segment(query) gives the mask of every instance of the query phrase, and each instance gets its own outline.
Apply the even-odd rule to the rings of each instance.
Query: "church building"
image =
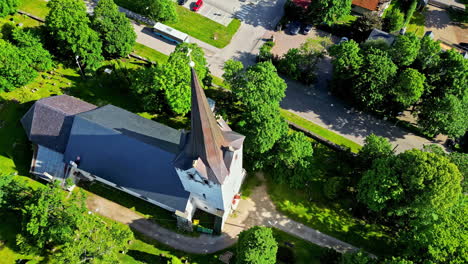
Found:
[[[213,215],[215,220],[214,231],[220,233],[227,218],[238,203],[240,187],[245,177],[245,171],[242,166],[244,136],[233,131],[221,117],[215,117],[214,108],[210,106],[195,71],[192,66],[191,101],[191,131],[180,131],[137,115],[112,105],[98,107],[67,95],[54,96],[38,100],[23,117],[21,122],[29,139],[33,145],[33,158],[31,164],[31,173],[48,181],[57,180],[64,182],[69,178],[75,182],[81,179],[101,182],[175,213],[179,226],[190,229],[193,215],[197,209]]]

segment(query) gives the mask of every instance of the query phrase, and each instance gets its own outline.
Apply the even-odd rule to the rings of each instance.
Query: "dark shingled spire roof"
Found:
[[[184,150],[177,159],[176,164],[184,164],[182,167],[188,168],[188,165],[193,166],[205,177],[214,182],[222,184],[229,174],[229,170],[224,160],[224,153],[231,147],[238,149],[243,142],[244,136],[234,132],[225,124],[226,129],[221,128],[212,111],[209,104],[193,66],[191,69],[192,78],[191,83],[191,102],[192,106],[191,113],[191,130],[188,136],[187,142],[184,147]]]

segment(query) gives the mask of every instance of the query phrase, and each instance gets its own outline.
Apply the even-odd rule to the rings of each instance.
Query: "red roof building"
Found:
[[[361,7],[367,9],[371,11],[376,11],[378,10],[379,2],[381,1],[377,0],[353,0],[352,3],[353,5]]]

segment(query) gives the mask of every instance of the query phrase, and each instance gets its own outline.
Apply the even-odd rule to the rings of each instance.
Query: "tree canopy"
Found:
[[[28,60],[24,60],[28,58],[19,48],[8,42],[0,38],[0,91],[11,91],[17,88],[25,85],[32,81],[37,76],[37,72],[29,65]]]
[[[392,145],[390,143],[387,138],[382,137],[371,134],[365,138],[364,142],[364,146],[359,150],[358,156],[362,163],[365,168],[371,168],[372,162],[378,159],[391,157],[394,154]]]
[[[142,13],[142,14],[146,15],[155,20],[164,23],[174,23],[178,21],[178,15],[176,11],[175,3],[171,0],[140,0],[139,3],[139,9]]]
[[[19,0],[3,0],[1,1],[0,2],[0,17],[4,17],[10,14],[12,14],[16,12],[19,5]]]
[[[276,264],[276,255],[278,247],[277,243],[270,228],[256,226],[244,231],[239,234],[239,239],[237,247],[237,264]]]
[[[383,26],[383,29],[388,32],[392,32],[400,30],[403,26],[405,17],[403,13],[397,8],[392,8],[386,13]]]
[[[46,18],[45,25],[51,37],[55,40],[54,45],[60,55],[71,62],[73,62],[77,59],[87,68],[92,70],[97,68],[103,60],[102,53],[102,44],[97,33],[90,26],[90,21],[87,15],[84,2],[79,0],[50,0],[47,5],[51,9]]]
[[[410,32],[403,35],[398,35],[395,40],[393,44],[391,53],[393,61],[397,64],[401,66],[407,66],[411,65],[418,55],[419,50],[420,46],[420,41],[418,37],[413,33]]]
[[[53,65],[52,55],[43,46],[40,37],[36,35],[33,31],[20,28],[16,28],[16,29],[12,31],[12,41],[16,46],[20,48],[22,54],[24,55],[26,62],[38,71],[47,71],[51,69]]]
[[[425,152],[415,149],[406,151],[395,156],[375,160],[371,168],[362,177],[358,185],[358,200],[364,203],[373,211],[382,211],[387,212],[392,215],[417,215],[428,212],[434,208],[443,209],[449,208],[457,202],[461,193],[461,187],[460,183],[462,178],[461,174],[456,166],[445,157],[434,153]]]
[[[103,51],[106,57],[124,57],[131,53],[136,40],[136,35],[129,19],[123,13],[118,10],[118,7],[113,0],[100,0],[94,10],[94,14],[91,25],[94,30],[100,34],[101,41],[103,42]]]
[[[416,70],[411,68],[407,68],[399,73],[396,83],[392,88],[392,93],[395,97],[395,101],[401,104],[403,109],[405,109],[410,106],[417,102],[422,95],[425,89],[425,76]]]
[[[331,24],[340,19],[344,16],[350,14],[351,10],[351,6],[352,0],[315,0],[317,1],[312,1],[307,10],[309,19],[314,23],[322,23]]]

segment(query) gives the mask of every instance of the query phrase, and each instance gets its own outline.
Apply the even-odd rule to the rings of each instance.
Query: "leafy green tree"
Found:
[[[423,218],[416,218],[410,221],[407,228],[402,232],[401,236],[406,250],[405,254],[418,263],[468,263],[468,235],[466,232],[468,220],[468,200],[464,195],[459,202],[447,210],[440,210],[434,209],[431,214]]]
[[[203,50],[195,44],[191,43],[184,43],[177,46],[174,52],[170,56],[167,63],[156,67],[155,82],[154,86],[155,86],[164,91],[164,95],[168,106],[174,113],[183,115],[189,112],[191,104],[190,100],[191,96],[191,73],[189,64],[191,59],[195,63],[194,67],[197,73],[198,78],[206,84],[206,81],[209,76],[209,71]],[[190,49],[190,55],[188,56],[189,51]]]
[[[414,264],[414,262],[401,257],[391,257],[393,258],[385,259],[384,263],[387,264]]]
[[[13,174],[6,174],[0,173],[0,209],[19,210],[24,207],[26,201],[30,199],[30,194],[32,193],[32,189],[25,183],[27,182],[15,178]]]
[[[382,20],[380,16],[375,12],[369,12],[359,17],[352,23],[351,27],[363,37],[367,37],[370,32],[374,29],[382,29]]]
[[[84,2],[79,0],[50,0],[47,5],[51,9],[46,18],[45,24],[48,31],[53,40],[59,54],[73,63],[77,57],[86,68],[93,70],[97,68],[103,60],[102,54],[102,44],[97,33],[89,27],[90,21],[86,12],[86,8]]]
[[[362,251],[357,251],[359,252],[354,252],[346,253],[342,255],[341,264],[371,264],[376,263],[368,254]]]
[[[262,154],[270,150],[274,145],[287,131],[287,126],[280,114],[279,109],[279,104],[285,95],[286,83],[278,75],[275,67],[269,61],[259,63],[249,67],[234,78],[232,77],[233,69],[238,69],[240,64],[229,62],[225,63],[225,70],[228,72],[227,79],[235,81],[229,82],[235,98],[242,103],[243,110],[238,125],[240,130],[246,137],[247,152],[251,153]]]
[[[376,110],[382,107],[385,98],[388,94],[388,85],[393,79],[397,71],[397,66],[392,61],[387,52],[378,49],[370,48],[364,59],[364,63],[358,76],[356,76],[356,85],[353,92],[354,92],[356,98],[360,103],[364,107],[371,110]]]
[[[16,12],[19,5],[19,0],[3,0],[1,1],[0,2],[0,17],[4,17],[10,14],[12,14]]]
[[[392,53],[391,51],[392,58],[395,63],[400,66],[407,66],[411,65],[418,55],[419,49],[420,47],[419,38],[413,33],[410,32],[403,35],[398,35],[395,40],[392,46]]]
[[[383,28],[385,31],[392,32],[400,30],[403,26],[405,18],[403,13],[397,8],[393,8],[387,12],[385,17],[384,20]]]
[[[143,0],[139,2],[139,9],[141,13],[157,21],[164,23],[174,23],[178,21],[178,15],[176,11],[175,3],[170,0]]]
[[[52,56],[49,51],[44,48],[39,37],[29,30],[25,30],[21,28],[17,28],[12,31],[12,40],[15,45],[20,48],[21,53],[23,54],[28,64],[38,71],[48,71],[53,67],[53,63]]]
[[[352,0],[315,0],[317,1],[312,1],[307,10],[308,14],[309,20],[314,23],[325,23],[329,25],[347,15],[351,13],[351,4]]]
[[[409,6],[405,16],[404,27],[406,27],[409,23],[410,22],[413,15],[416,10],[418,4],[418,0],[411,0],[410,6]]]
[[[103,51],[107,57],[124,57],[131,53],[136,40],[136,35],[129,19],[123,13],[118,10],[118,7],[113,0],[100,0],[94,10],[94,14],[91,25],[94,30],[100,34],[101,41],[103,42]]]
[[[224,71],[223,76],[224,82],[228,84],[238,84],[245,80],[242,79],[243,75],[242,72],[243,74],[244,67],[242,63],[242,62],[229,59],[231,60],[226,61],[223,68]]]
[[[155,85],[155,80],[158,70],[156,66],[152,66],[150,67],[146,67],[132,74],[132,78],[130,87],[132,91],[140,100],[144,109],[147,111],[158,112],[162,111],[163,107],[166,105],[166,101],[164,97],[164,92],[160,87]]]
[[[434,209],[446,209],[456,204],[461,194],[461,188],[460,184],[462,177],[457,167],[443,156],[414,149],[386,158],[382,158],[374,161],[372,166],[362,177],[358,185],[358,200],[367,205],[371,210],[376,212],[383,211],[391,215],[404,216],[402,215],[413,216],[423,215]]]
[[[365,169],[370,168],[373,162],[378,159],[391,157],[394,153],[393,148],[387,138],[381,137],[374,134],[369,134],[364,141],[364,146],[359,150],[358,157],[362,164]]]
[[[33,195],[29,201],[22,210],[22,228],[21,232],[17,237],[17,243],[24,252],[39,253],[56,246],[73,241],[74,233],[86,210],[82,194],[78,195],[74,194],[67,200],[64,199],[64,194],[57,183],[38,189]]]
[[[334,70],[333,71],[333,77],[335,81],[339,87],[351,87],[350,83],[359,73],[363,64],[364,60],[358,43],[353,40],[348,40],[350,41],[343,42],[338,45],[334,45],[329,48],[329,53],[333,58],[332,62]]]
[[[270,228],[256,226],[244,231],[239,234],[239,239],[237,247],[237,264],[276,264],[276,255],[278,247],[277,243]]]
[[[424,91],[425,87],[425,76],[416,70],[411,68],[408,68],[400,72],[395,85],[391,89],[391,93],[395,96],[395,101],[401,104],[402,108],[405,109],[410,106],[417,102],[422,95]]]
[[[133,240],[133,234],[128,227],[121,224],[114,223],[110,221],[105,221],[99,217],[93,214],[90,214],[83,218],[78,224],[77,228],[74,233],[73,240],[67,242],[56,256],[54,260],[57,263],[120,263],[119,256],[121,251],[125,252],[129,246],[129,241]]]
[[[37,75],[37,73],[29,64],[21,50],[10,43],[0,38],[0,91],[11,91],[17,88],[25,85],[32,81]]]
[[[423,72],[429,67],[436,68],[440,61],[440,56],[441,50],[440,41],[435,41],[428,36],[424,36],[420,41],[420,48],[416,59],[415,64],[418,69]]]
[[[460,99],[453,95],[448,95],[442,98],[429,98],[425,100],[419,109],[418,118],[418,123],[425,131],[434,135],[441,133],[453,137],[462,136],[468,129],[468,90],[465,95]]]

